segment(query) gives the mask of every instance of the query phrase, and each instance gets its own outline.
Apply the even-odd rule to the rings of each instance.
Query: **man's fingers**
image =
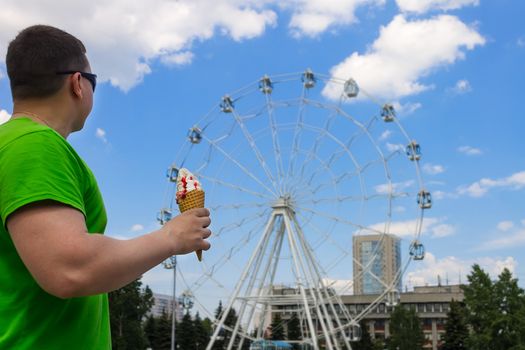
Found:
[[[205,239],[211,236],[211,230],[209,229],[205,229],[204,232],[203,239]]]
[[[211,245],[208,241],[203,241],[202,249],[201,247],[200,250],[202,250],[206,251],[210,249]]]
[[[191,213],[199,217],[203,217],[210,216],[210,213],[208,209],[206,208],[196,208],[189,210],[188,213]]]
[[[207,227],[211,224],[211,220],[210,217],[204,217],[201,219],[202,223],[202,227],[206,228]]]

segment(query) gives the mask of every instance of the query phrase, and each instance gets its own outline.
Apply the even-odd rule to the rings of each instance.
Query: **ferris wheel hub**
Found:
[[[292,211],[293,213],[294,209],[294,203],[290,195],[282,195],[272,204],[272,208],[277,209],[288,209]]]

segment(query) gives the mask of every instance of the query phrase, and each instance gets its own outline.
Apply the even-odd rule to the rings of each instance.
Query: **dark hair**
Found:
[[[72,35],[57,28],[45,25],[35,25],[22,30],[10,44],[7,51],[6,62],[7,71],[10,81],[13,100],[19,99],[48,97],[56,93],[64,85],[65,75],[56,75],[57,72],[68,70],[84,70],[88,64],[85,47],[81,41]]]

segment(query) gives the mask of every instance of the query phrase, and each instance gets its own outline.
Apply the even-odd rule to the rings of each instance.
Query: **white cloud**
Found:
[[[104,143],[108,143],[108,141],[106,137],[106,131],[100,128],[97,128],[95,134],[97,138],[101,139]]]
[[[133,232],[136,232],[144,230],[144,226],[140,224],[134,224],[131,228],[130,230]]]
[[[507,231],[514,227],[514,223],[511,221],[500,221],[497,226],[498,230],[503,231]]]
[[[432,237],[435,238],[441,238],[452,235],[456,232],[456,230],[454,226],[447,224],[441,224],[431,227]]]
[[[36,0],[3,3],[0,15],[0,66],[2,66],[8,44],[21,29],[36,23],[50,23],[71,33],[81,39],[86,45],[93,69],[98,75],[101,82],[105,81],[125,91],[139,84],[151,71],[151,65],[157,60],[166,65],[181,65],[191,63],[194,57],[191,51],[193,44],[208,40],[218,35],[228,37],[235,41],[252,39],[263,35],[267,28],[277,25],[277,11],[291,12],[289,27],[292,35],[314,37],[339,26],[354,24],[358,21],[355,15],[357,9],[366,6],[382,6],[386,0],[178,0],[153,0],[149,1],[133,0],[116,0],[112,1],[94,0],[89,3],[79,0],[57,0],[51,6]]]
[[[404,104],[402,104],[397,101],[392,103],[395,110],[397,114],[402,116],[405,115],[409,115],[413,113],[417,110],[422,107],[422,103],[414,103],[408,102]]]
[[[480,0],[396,0],[396,2],[402,12],[412,12],[420,14],[430,11],[435,10],[453,10],[458,9],[464,6],[471,5],[478,5]]]
[[[445,170],[443,166],[441,165],[435,165],[428,163],[426,163],[423,167],[423,171],[428,174],[433,175],[439,174],[444,172]]]
[[[254,1],[226,0],[202,0],[188,1],[154,0],[150,1],[130,0],[117,0],[109,2],[101,0],[95,0],[88,3],[79,0],[57,1],[51,6],[36,0],[3,3],[0,15],[0,60],[4,60],[8,43],[24,27],[37,23],[49,23],[61,28],[77,36],[86,44],[93,69],[99,76],[101,81],[109,81],[123,90],[128,90],[142,81],[145,75],[151,72],[150,65],[152,61],[165,57],[168,62],[172,60],[186,63],[190,57],[187,52],[194,42],[209,39],[218,34],[226,36],[238,41],[254,38],[263,34],[266,28],[276,24],[276,14],[272,9],[263,8]],[[263,3],[268,7],[271,1]]]
[[[6,122],[11,118],[11,114],[9,114],[6,110],[2,109],[0,111],[0,124],[2,124]]]
[[[482,151],[480,149],[469,146],[461,146],[457,149],[458,151],[459,152],[468,155],[481,155],[482,153]]]
[[[414,185],[415,182],[412,180],[408,180],[408,181],[389,184],[389,183],[378,185],[374,187],[375,191],[379,194],[398,193],[399,193],[408,188]]]
[[[381,28],[379,37],[372,44],[365,54],[354,52],[342,62],[332,68],[330,74],[335,77],[344,78],[353,77],[364,91],[376,96],[392,100],[411,95],[417,94],[432,87],[423,83],[421,79],[440,67],[452,64],[465,57],[465,50],[470,50],[485,43],[485,39],[472,27],[467,26],[455,16],[443,15],[429,19],[409,21],[402,15],[398,15],[386,26]],[[337,99],[341,94],[342,86],[334,84],[327,84],[323,90],[325,96],[332,99]]]
[[[449,224],[443,223],[448,219],[446,218],[425,217],[421,227],[421,235],[431,235],[432,238],[442,238],[454,234],[456,231],[455,227]],[[391,222],[387,233],[393,234],[399,237],[404,237],[409,238],[414,236],[419,222],[418,220],[409,220],[405,221],[395,221]],[[371,231],[381,231],[385,230],[385,222],[370,225]]]
[[[471,91],[472,89],[470,84],[468,80],[463,80],[465,79],[457,81],[456,85],[451,89],[452,92],[456,94],[464,94]]]
[[[329,288],[333,288],[337,293],[342,294],[353,294],[353,280],[343,280],[337,279],[323,278],[322,281],[325,286]]]
[[[392,131],[388,130],[385,130],[381,135],[378,140],[381,141],[383,141],[387,139],[392,135]]]
[[[189,51],[179,53],[170,55],[162,56],[161,61],[165,64],[169,66],[170,65],[183,65],[190,64],[192,61],[194,57],[193,53]]]
[[[457,192],[461,195],[467,195],[471,197],[481,197],[485,195],[488,191],[494,188],[505,188],[513,190],[519,190],[525,187],[525,171],[521,171],[504,178],[494,180],[489,178],[483,178],[480,180],[469,185],[459,187]]]
[[[525,38],[523,37],[519,37],[521,38],[518,38],[516,42],[517,46],[521,48],[525,47]]]
[[[369,6],[379,6],[384,4],[386,0],[288,0],[280,3],[284,8],[288,7],[292,7],[293,11],[289,25],[293,36],[299,37],[304,36],[315,37],[332,27],[336,26],[352,24],[356,22],[355,12],[358,7]]]
[[[525,246],[525,229],[520,229],[508,234],[506,231],[503,236],[502,233],[498,233],[498,238],[487,241],[478,246],[475,250],[488,251],[504,249],[520,247]]]
[[[395,152],[399,151],[400,152],[404,152],[405,150],[405,146],[401,144],[398,144],[386,143],[386,147],[389,152]]]
[[[435,257],[432,253],[427,252],[424,259],[420,262],[411,265],[411,271],[405,274],[405,282],[409,288],[416,286],[423,286],[427,284],[436,285],[438,280],[437,276],[440,276],[442,284],[446,284],[447,279],[450,284],[467,283],[467,275],[471,273],[472,265],[477,264],[494,279],[501,273],[504,268],[508,268],[513,273],[516,269],[518,262],[512,257],[500,258],[484,257],[466,260],[462,260],[456,257],[450,256],[439,259]]]

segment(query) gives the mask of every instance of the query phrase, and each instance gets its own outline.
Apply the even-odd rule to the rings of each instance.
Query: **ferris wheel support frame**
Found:
[[[258,338],[262,335],[262,328],[265,322],[267,308],[282,303],[284,297],[273,294],[273,286],[283,242],[286,236],[292,259],[292,269],[300,298],[296,299],[302,305],[309,335],[314,349],[319,350],[319,340],[324,339],[328,350],[352,349],[349,340],[345,333],[345,326],[340,320],[334,304],[334,299],[339,306],[343,305],[339,297],[335,292],[331,295],[323,280],[311,248],[305,238],[292,206],[286,197],[282,197],[272,205],[273,209],[266,224],[261,238],[243,271],[233,293],[216,326],[206,350],[211,350],[218,339],[220,331],[227,328],[224,324],[228,315],[237,301],[241,303],[238,316],[226,349],[231,350],[235,347],[236,338],[240,335],[240,326],[248,307],[248,328],[252,323],[258,304],[262,304],[262,310],[259,320]],[[252,338],[243,333],[236,349],[242,348],[245,338]],[[257,280],[260,275],[259,282],[257,289],[257,295],[252,295]],[[315,326],[314,321],[318,323],[321,329],[319,335]],[[242,287],[246,287],[245,292],[241,295]],[[263,274],[258,274],[264,265]],[[266,255],[268,260],[262,264]],[[252,305],[248,305],[250,301],[254,301]],[[266,289],[264,282],[268,281]],[[273,244],[269,244],[273,237]]]

